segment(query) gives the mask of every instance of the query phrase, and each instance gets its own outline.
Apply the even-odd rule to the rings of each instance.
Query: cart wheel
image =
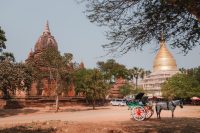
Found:
[[[140,106],[135,106],[137,107],[134,107],[132,111],[132,115],[135,120],[140,121],[144,120],[146,116],[146,112],[144,108]]]
[[[152,109],[147,109],[146,112],[146,119],[148,119],[154,114],[154,110]]]

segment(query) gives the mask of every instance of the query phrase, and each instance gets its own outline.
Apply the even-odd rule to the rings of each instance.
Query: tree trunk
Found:
[[[95,110],[95,106],[96,102],[95,98],[93,96],[92,101],[93,110]]]
[[[136,88],[137,90],[138,82],[138,78],[136,76]]]
[[[59,95],[56,95],[56,112],[58,112],[59,108]]]
[[[85,98],[85,101],[88,106],[89,102],[87,98]]]
[[[4,87],[2,91],[3,93],[3,99],[9,99],[10,97],[8,90],[5,88]]]

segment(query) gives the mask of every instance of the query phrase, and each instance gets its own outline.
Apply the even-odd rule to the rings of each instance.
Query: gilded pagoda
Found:
[[[160,47],[157,54],[154,59],[153,66],[153,72],[149,75],[144,78],[140,83],[140,86],[146,91],[149,96],[162,96],[161,90],[161,86],[166,80],[179,72],[177,68],[177,66],[176,62],[174,58],[168,49],[167,49],[165,41],[162,36],[160,42]]]

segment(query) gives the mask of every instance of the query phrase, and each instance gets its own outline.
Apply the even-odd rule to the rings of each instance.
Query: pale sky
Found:
[[[62,53],[72,53],[74,56],[74,61],[79,62],[83,61],[87,68],[92,68],[96,67],[96,61],[105,61],[112,57],[100,57],[106,54],[101,45],[107,42],[105,35],[106,30],[102,27],[98,27],[96,24],[90,23],[86,16],[83,12],[85,9],[84,5],[77,4],[75,0],[0,0],[0,25],[6,33],[6,37],[8,41],[6,43],[7,47],[6,51],[13,52],[18,63],[19,62],[23,61],[27,58],[30,51],[32,48],[34,51],[34,46],[39,37],[42,33],[47,20],[49,21],[50,30],[52,34],[55,38],[58,44],[59,51]],[[148,70],[152,70],[153,60],[155,56],[155,48],[156,44],[151,44],[147,47],[145,47],[143,51],[134,51],[130,52],[122,57],[118,58],[113,58],[118,62],[130,68],[135,66],[144,68]],[[196,47],[195,49],[185,56],[177,49],[173,50],[168,47],[172,53],[177,63],[178,68],[184,67],[189,68],[200,66],[200,47]]]

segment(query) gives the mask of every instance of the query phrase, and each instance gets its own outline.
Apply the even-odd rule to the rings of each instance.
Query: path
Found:
[[[25,123],[29,123],[34,121],[38,121],[59,120],[64,121],[85,122],[92,122],[97,123],[113,121],[118,122],[129,121],[130,119],[130,110],[127,110],[127,107],[110,106],[102,107],[98,107],[97,110],[91,110],[91,108],[87,107],[74,106],[72,107],[61,108],[61,112],[56,113],[53,111],[46,108],[40,109],[42,108],[31,108],[20,110],[7,110],[8,114],[11,114],[7,116],[5,115],[6,111],[3,114],[1,109],[0,112],[0,126],[6,125],[8,124]],[[179,106],[175,111],[175,117],[181,118],[183,117],[196,118],[200,118],[200,106],[185,106],[182,110]],[[161,116],[162,118],[167,117],[171,118],[171,112],[169,111],[162,111]],[[155,112],[152,118],[153,118],[157,117],[156,116]],[[16,112],[15,111],[19,113],[15,114],[10,113],[12,112]],[[36,111],[30,111],[32,110],[30,109],[34,110]]]

